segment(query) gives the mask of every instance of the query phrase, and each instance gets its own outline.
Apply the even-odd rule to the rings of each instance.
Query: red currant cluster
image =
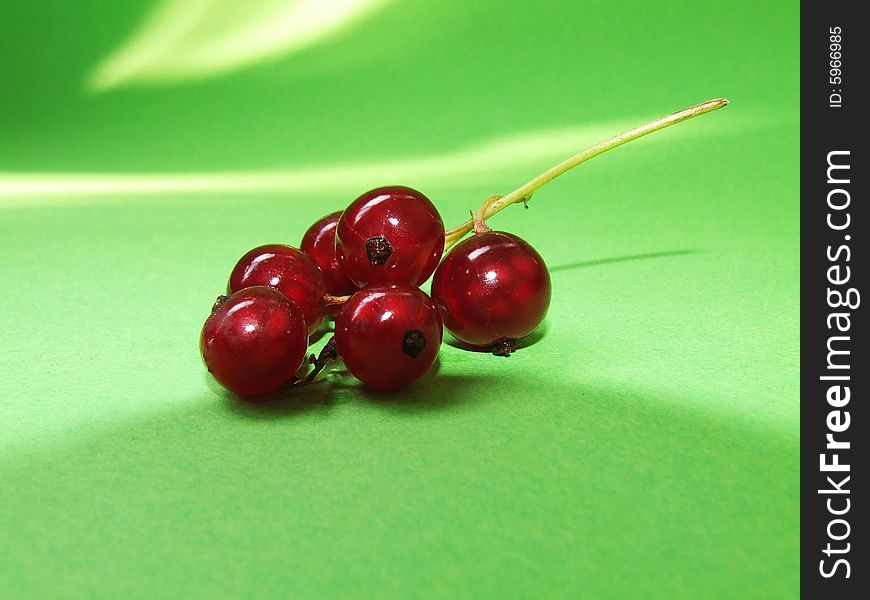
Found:
[[[728,100],[718,99],[695,105],[605,140],[559,163],[507,195],[490,197],[468,221],[446,232],[440,215],[429,199],[414,189],[398,186],[378,188],[361,195],[343,211],[328,215],[309,227],[299,249],[279,244],[255,248],[241,258],[230,275],[227,296],[220,296],[202,330],[200,346],[205,365],[219,383],[238,394],[251,397],[270,393],[292,382],[308,384],[330,361],[341,358],[354,377],[377,389],[398,389],[420,378],[435,363],[445,327],[467,347],[509,356],[519,341],[536,329],[546,315],[552,293],[548,270],[540,255],[523,240],[509,233],[491,231],[484,221],[510,204],[527,201],[536,190],[568,170],[611,149],[658,130],[725,106]],[[328,315],[335,318],[334,336],[316,356],[310,355],[311,370],[304,363],[310,338]],[[430,297],[418,288],[434,273]],[[476,235],[460,242],[472,230]],[[455,246],[442,261],[442,253]]]
[[[353,375],[376,389],[397,389],[425,375],[436,359],[442,339],[442,325],[469,347],[506,355],[543,320],[550,302],[550,277],[543,259],[530,245],[514,235],[490,231],[481,221],[475,229],[477,235],[457,245],[439,265],[445,246],[445,228],[437,209],[424,194],[407,187],[395,186],[373,189],[353,201],[343,212],[332,213],[313,224],[304,235],[299,249],[279,244],[260,246],[243,255],[230,274],[226,296],[219,297],[203,328],[200,343],[205,365],[221,385],[244,396],[268,394],[292,382],[308,383],[328,361],[340,357]],[[317,358],[311,355],[312,371],[300,378],[309,340],[328,314],[335,318],[334,336]],[[418,288],[434,273],[431,298]]]

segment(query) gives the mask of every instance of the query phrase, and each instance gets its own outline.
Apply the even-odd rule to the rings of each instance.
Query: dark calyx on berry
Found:
[[[212,314],[216,312],[227,300],[229,300],[230,296],[224,295],[218,295],[212,307],[211,312]]]
[[[296,372],[303,363],[307,349],[308,331],[302,310],[291,300],[277,290],[262,286],[254,286],[240,290],[224,301],[206,319],[200,338],[200,351],[206,367],[223,387],[243,396],[258,396],[274,392],[293,380]]]
[[[445,327],[457,339],[477,349],[491,351],[503,356],[514,349],[503,344],[504,340],[520,340],[534,331],[545,318],[551,299],[551,283],[548,270],[541,256],[526,242],[515,235],[503,232],[491,231],[477,234],[457,244],[447,255],[436,270],[432,284],[432,297],[439,310]]]
[[[392,247],[388,240],[382,236],[374,236],[365,241],[366,253],[369,261],[374,265],[384,265],[392,254]]]
[[[404,284],[418,286],[429,278],[437,266],[444,249],[444,224],[434,204],[419,191],[403,186],[388,186],[371,190],[358,197],[341,213],[335,232],[335,255],[343,273],[359,287],[375,284]]]
[[[348,369],[356,378],[377,389],[388,390],[401,388],[422,377],[435,362],[443,335],[442,323],[437,309],[428,295],[414,286],[382,284],[369,286],[354,293],[345,304],[335,321],[335,340],[338,352]]]
[[[415,358],[422,353],[426,346],[426,339],[424,333],[418,329],[414,329],[406,332],[403,339],[403,349],[404,353],[413,358]]]
[[[511,338],[506,338],[496,342],[491,349],[492,354],[496,356],[509,357],[519,346],[518,340]]]

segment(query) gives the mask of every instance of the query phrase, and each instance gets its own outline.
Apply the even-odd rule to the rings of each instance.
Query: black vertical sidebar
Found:
[[[864,293],[870,264],[866,251],[870,228],[867,192],[867,137],[870,133],[867,123],[868,98],[866,92],[868,23],[857,14],[859,3],[815,1],[801,4],[801,593],[809,598],[870,598],[867,519],[867,495],[857,491],[870,485],[865,467],[870,431],[867,426],[870,365],[868,358],[868,331]]]

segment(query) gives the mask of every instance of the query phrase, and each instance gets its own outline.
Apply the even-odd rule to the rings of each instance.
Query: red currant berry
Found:
[[[326,291],[323,274],[305,253],[298,249],[278,244],[259,246],[250,251],[239,260],[230,276],[227,290],[231,294],[247,287],[261,285],[276,289],[292,300],[302,309],[310,334],[317,330],[324,316],[323,298]]]
[[[336,232],[336,255],[344,273],[358,286],[385,283],[420,285],[428,279],[436,267],[443,252],[445,230],[443,222],[436,208],[428,198],[416,190],[401,185],[374,189],[360,196],[345,209],[339,220]]]
[[[267,287],[256,286],[244,289],[227,298],[221,298],[204,324],[200,339],[200,350],[204,363],[217,381],[227,389],[244,396],[257,396],[275,391],[292,380],[305,358],[309,333],[301,309],[280,292]]]
[[[300,248],[315,264],[323,273],[326,292],[331,295],[338,296],[344,296],[354,293],[357,289],[356,285],[345,276],[337,260],[335,250],[335,232],[341,211],[337,211],[322,218],[313,224],[305,233],[300,244]],[[340,304],[326,307],[327,314],[335,316],[340,309]]]
[[[437,357],[443,334],[441,320],[433,302],[425,293],[409,285],[384,285],[371,286],[358,291],[346,302],[336,320],[335,339],[338,352],[350,372],[357,378],[375,388],[387,390],[400,388],[416,380],[426,373]]]
[[[459,340],[475,347],[509,353],[515,342],[533,332],[546,316],[551,296],[551,284],[548,270],[541,256],[526,242],[517,236],[503,232],[493,231],[474,235],[458,244],[447,255],[436,271],[432,285],[432,297],[449,332]]]

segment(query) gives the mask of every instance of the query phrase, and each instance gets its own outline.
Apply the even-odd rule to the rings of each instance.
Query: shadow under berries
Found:
[[[521,352],[526,348],[534,345],[544,338],[548,330],[548,321],[544,320],[537,329],[527,336],[517,341],[515,349],[509,354],[504,355],[504,357],[510,356],[517,352]],[[443,343],[457,349],[470,352],[476,352],[484,354],[494,354],[491,349],[473,346],[465,343],[457,339],[448,333],[446,335]]]
[[[316,381],[310,385],[300,388],[289,385],[271,394],[253,398],[247,398],[235,394],[219,386],[212,378],[208,377],[208,384],[212,391],[221,398],[221,406],[234,415],[240,416],[255,420],[270,420],[280,417],[291,417],[310,412],[329,410],[334,404],[329,383],[325,381]]]
[[[629,262],[652,259],[682,256],[696,254],[701,251],[694,249],[677,249],[662,251],[610,257],[574,262],[556,266],[549,269],[551,273]],[[546,319],[535,331],[518,341],[515,352],[532,346],[545,337],[548,329],[548,323]],[[468,345],[448,334],[445,338],[444,343],[452,347],[467,351],[483,353],[490,353],[489,349]],[[512,352],[504,356],[511,356]]]
[[[439,357],[422,378],[407,387],[390,391],[377,390],[368,386],[349,375],[336,380],[332,383],[333,389],[347,391],[360,403],[367,407],[402,413],[415,413],[444,410],[475,401],[476,394],[470,393],[468,388],[483,384],[488,378],[451,375],[440,372],[441,362]]]
[[[296,417],[270,421],[234,416],[205,389],[171,407],[154,405],[151,414],[111,415],[100,426],[81,429],[28,451],[0,453],[0,486],[14,492],[4,497],[4,533],[20,551],[9,556],[38,556],[47,578],[81,581],[81,566],[70,559],[76,552],[88,551],[101,568],[93,571],[95,579],[105,568],[118,573],[130,568],[129,549],[161,547],[161,555],[133,570],[146,584],[154,581],[152,565],[171,562],[181,567],[167,570],[160,581],[182,589],[207,569],[231,574],[214,585],[227,586],[239,572],[238,596],[255,589],[263,573],[279,573],[283,585],[303,589],[313,584],[311,573],[337,574],[338,582],[360,586],[360,581],[389,586],[394,573],[378,571],[386,564],[400,566],[399,576],[435,578],[462,563],[459,576],[473,585],[482,561],[488,572],[503,572],[520,586],[527,575],[529,550],[553,553],[531,566],[558,582],[565,573],[578,573],[581,584],[614,585],[610,573],[603,573],[597,557],[619,556],[635,581],[652,578],[645,589],[710,589],[712,575],[723,590],[729,577],[736,597],[751,597],[754,590],[776,588],[780,567],[798,572],[800,534],[788,528],[800,515],[798,429],[751,409],[754,405],[716,401],[735,397],[678,392],[665,381],[608,383],[594,378],[593,369],[576,374],[588,383],[553,377],[544,391],[539,380],[518,372],[496,383],[482,373],[441,381],[424,378],[393,402],[369,402],[352,391],[329,413],[321,405]],[[665,548],[669,557],[684,563],[717,567],[697,574],[692,568],[677,573],[644,565],[644,560]],[[456,560],[456,536],[464,532],[479,551],[472,566]],[[454,366],[445,358],[439,380],[449,379]],[[286,568],[301,556],[305,568]],[[33,535],[47,530],[63,535]]]

